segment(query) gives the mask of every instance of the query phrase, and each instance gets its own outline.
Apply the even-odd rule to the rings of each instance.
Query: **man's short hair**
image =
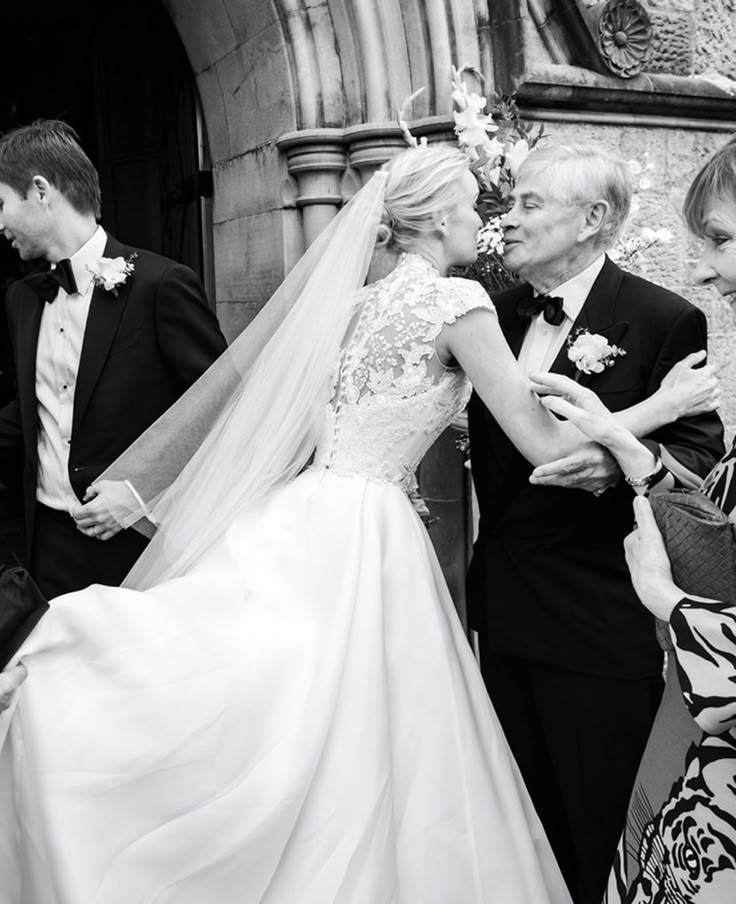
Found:
[[[595,242],[606,249],[614,244],[624,225],[631,206],[632,188],[629,167],[623,159],[599,146],[583,144],[550,144],[539,146],[527,157],[522,166],[522,170],[534,168],[543,172],[551,185],[571,202],[582,203],[604,200],[609,204],[609,214]]]
[[[29,125],[17,128],[5,134],[0,140],[0,182],[5,183],[25,199],[35,176],[42,176],[62,194],[78,213],[94,215],[95,219],[99,219],[101,211],[101,195],[98,173],[88,157],[80,146],[77,134],[71,126],[59,120],[37,120]]]

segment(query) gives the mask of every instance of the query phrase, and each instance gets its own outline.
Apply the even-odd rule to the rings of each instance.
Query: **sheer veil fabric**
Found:
[[[488,904],[571,904],[570,897],[499,725],[426,530],[405,493],[416,465],[467,402],[472,387],[462,369],[441,367],[433,344],[445,325],[477,308],[494,308],[479,284],[444,278],[423,257],[407,254],[387,277],[362,288],[382,210],[385,174],[367,184],[308,253],[252,326],[182,402],[102,477],[121,488],[128,479],[161,527],[124,588],[98,585],[58,597],[19,652],[29,671],[12,710],[0,715],[0,735],[10,725],[0,756],[0,904]]]
[[[139,591],[185,573],[226,529],[234,517],[298,474],[315,450],[319,419],[331,395],[330,379],[335,370],[357,291],[365,283],[382,211],[387,173],[377,172],[318,237],[255,319],[201,379],[94,482],[96,487],[108,481],[108,490],[126,502],[114,505],[116,520],[154,538],[122,585]]]

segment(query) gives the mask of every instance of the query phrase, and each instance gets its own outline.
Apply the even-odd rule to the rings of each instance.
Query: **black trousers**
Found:
[[[634,779],[663,690],[662,679],[621,680],[578,674],[546,665],[484,651],[481,644],[481,661],[483,676],[493,704],[573,898],[575,904],[600,904],[626,816]]]
[[[64,593],[80,590],[94,583],[116,586],[121,583],[147,544],[147,539],[132,529],[120,532],[107,541],[91,538],[80,532],[69,514],[38,504],[36,508],[30,571],[40,589],[49,600]]]

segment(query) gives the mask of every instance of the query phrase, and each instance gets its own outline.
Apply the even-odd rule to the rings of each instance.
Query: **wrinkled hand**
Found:
[[[15,693],[27,676],[27,671],[25,667],[22,663],[18,663],[17,665],[0,673],[0,713],[4,712],[12,703]]]
[[[533,389],[540,397],[541,403],[549,410],[566,418],[594,442],[606,445],[616,430],[616,421],[612,414],[594,392],[564,375],[550,373],[532,373],[530,377]]]
[[[706,360],[707,352],[703,350],[691,354],[675,364],[662,381],[659,391],[666,394],[672,404],[675,420],[716,410],[720,405],[719,369],[713,365],[697,366]]]
[[[538,466],[532,473],[529,479],[532,484],[543,486],[553,486],[580,489],[600,495],[607,489],[617,484],[621,475],[621,470],[613,456],[606,449],[592,442],[583,445],[564,458]]]
[[[645,497],[639,496],[634,499],[634,513],[636,528],[624,540],[625,555],[634,588],[642,603],[655,617],[668,621],[674,607],[684,594],[674,584],[669,560],[661,534],[658,528],[649,502]]]
[[[112,496],[112,483],[104,481],[94,487],[89,487],[85,493],[84,504],[76,505],[71,513],[79,530],[87,536],[102,540],[108,540],[120,531],[122,527],[112,513],[118,500]]]

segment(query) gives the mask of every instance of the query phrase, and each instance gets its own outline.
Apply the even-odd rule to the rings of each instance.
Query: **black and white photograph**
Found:
[[[0,12],[0,534],[0,904],[733,904],[736,900],[736,6],[732,0],[132,0],[118,8],[100,0],[7,0]]]

